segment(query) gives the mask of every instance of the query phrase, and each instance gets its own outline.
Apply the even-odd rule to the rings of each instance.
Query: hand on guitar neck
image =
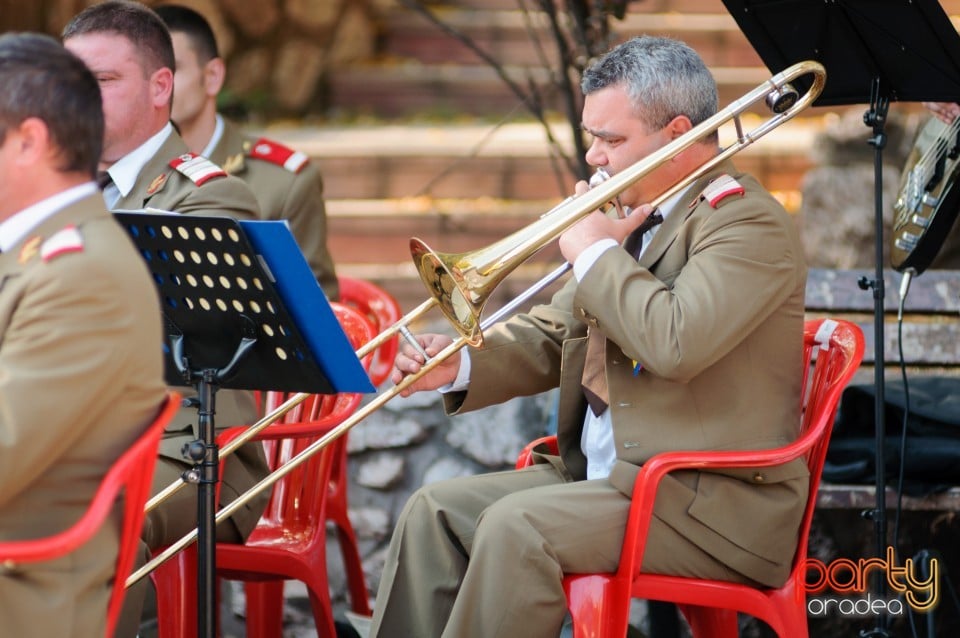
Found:
[[[960,114],[960,104],[953,102],[922,102],[923,106],[928,109],[931,113],[946,124],[951,124]]]

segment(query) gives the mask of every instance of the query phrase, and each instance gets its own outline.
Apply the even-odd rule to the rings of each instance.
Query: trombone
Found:
[[[459,338],[425,363],[417,374],[408,376],[353,414],[217,512],[214,523],[219,524],[256,495],[270,487],[323,448],[382,406],[436,366],[467,345],[478,347],[483,344],[483,331],[510,313],[567,272],[572,267],[565,263],[546,275],[485,320],[480,319],[486,301],[503,279],[534,254],[592,211],[614,200],[627,188],[687,148],[717,133],[720,127],[732,121],[737,139],[690,174],[649,202],[655,208],[721,163],[807,108],[821,93],[826,81],[826,71],[818,61],[801,61],[773,76],[682,136],[580,195],[569,198],[529,225],[487,247],[464,253],[438,253],[416,237],[410,240],[411,254],[421,279],[432,296],[358,350],[356,356],[362,358],[398,333],[416,344],[407,326],[437,305],[459,334]],[[310,394],[298,393],[255,423],[219,451],[222,459],[306,399]],[[194,529],[129,576],[125,586],[130,587],[178,552],[197,540],[198,530]],[[751,130],[744,131],[740,116],[762,100],[773,115]],[[148,501],[145,508],[148,512],[187,483],[182,479],[166,488]],[[813,76],[809,88],[802,96],[790,82],[805,76]]]

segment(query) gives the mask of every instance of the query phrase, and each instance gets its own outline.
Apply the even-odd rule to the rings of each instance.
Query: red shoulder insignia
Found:
[[[54,234],[41,244],[40,249],[41,260],[47,262],[60,255],[72,252],[82,252],[84,247],[83,239],[78,229],[73,225],[69,225]]]
[[[186,153],[170,161],[169,165],[187,177],[192,181],[199,186],[203,184],[207,181],[219,177],[226,177],[227,173],[220,167],[206,158],[193,153]]]
[[[731,195],[738,195],[743,196],[745,191],[744,187],[736,180],[728,174],[723,174],[709,183],[702,192],[700,197],[708,202],[712,208],[716,208],[720,201]]]
[[[267,138],[260,138],[248,146],[248,156],[273,163],[293,173],[298,173],[309,160],[308,156],[300,151],[296,151]]]

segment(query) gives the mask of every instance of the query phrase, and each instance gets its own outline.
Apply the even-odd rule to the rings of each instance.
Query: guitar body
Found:
[[[948,237],[960,211],[960,186],[956,179],[960,170],[960,119],[949,126],[932,116],[921,129],[905,166],[893,211],[892,243],[890,252],[891,266],[901,272],[911,268],[919,275],[934,261]]]

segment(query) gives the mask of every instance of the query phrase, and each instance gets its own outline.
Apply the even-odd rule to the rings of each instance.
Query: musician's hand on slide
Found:
[[[923,106],[929,110],[932,114],[945,123],[950,124],[960,115],[960,104],[952,102],[922,102]]]
[[[455,380],[460,367],[460,352],[458,351],[429,371],[399,393],[404,398],[414,393],[425,390],[434,390]],[[413,346],[401,339],[399,353],[395,359],[394,370],[391,378],[394,384],[399,384],[407,376],[418,373],[425,363],[424,358]],[[414,337],[430,358],[434,357],[453,341],[449,336],[438,334],[425,334]]]
[[[562,234],[559,239],[559,246],[564,257],[571,265],[585,249],[598,240],[609,238],[621,243],[637,228],[641,225],[654,210],[649,204],[644,204],[633,210],[624,219],[613,219],[599,211],[594,211]]]

